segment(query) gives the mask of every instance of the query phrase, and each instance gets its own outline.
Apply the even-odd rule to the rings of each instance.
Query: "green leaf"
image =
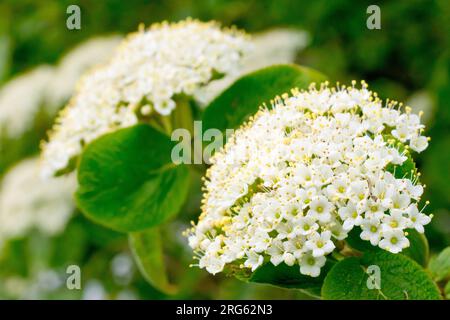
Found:
[[[325,80],[324,76],[316,71],[295,65],[276,65],[253,72],[244,76],[239,79],[213,101],[206,109],[203,118],[203,129],[217,128],[223,132],[227,129],[233,129],[238,127],[251,116],[255,114],[263,103],[269,103],[275,97],[284,93],[289,93],[291,89],[296,87],[300,89],[308,87],[311,82],[321,82]]]
[[[148,282],[154,287],[164,293],[169,294],[173,294],[177,292],[177,288],[173,285],[169,283],[164,261],[163,246],[160,230],[157,228],[153,228],[140,232],[129,234],[129,241],[132,252],[138,267],[141,273]]]
[[[408,238],[410,242],[410,246],[402,251],[401,254],[405,255],[411,258],[421,265],[421,266],[426,267],[428,263],[429,249],[428,242],[425,236],[421,234],[414,229],[407,229],[408,234],[407,238]],[[360,238],[361,228],[355,227],[350,232],[346,240],[350,247],[362,252],[377,250],[378,247],[372,246],[369,241],[365,241]]]
[[[175,165],[171,160],[171,153],[174,143],[166,136],[150,126],[141,124],[105,135],[89,144],[83,152],[78,169],[78,177],[79,187],[76,193],[76,202],[85,215],[98,223],[118,231],[127,232],[139,231],[163,223],[178,213],[187,195],[189,183],[189,171],[184,165]]]
[[[326,299],[348,300],[365,299],[396,299],[408,299],[413,300],[422,299],[427,300],[442,299],[439,290],[428,274],[415,262],[409,258],[398,254],[397,255],[380,250],[365,253],[361,258],[352,257],[344,259],[335,265],[326,276],[322,290],[322,296]],[[374,282],[368,281],[369,277],[366,269],[370,266],[375,266],[379,267],[380,285],[380,289],[374,288],[370,290],[368,285]],[[370,274],[375,276],[375,272]]]
[[[326,275],[333,265],[335,263],[328,259],[327,262],[321,271],[321,274],[317,277],[312,277],[301,274],[298,265],[289,266],[283,263],[275,267],[270,261],[257,269],[247,281],[251,282],[264,284],[268,284],[280,287],[292,289],[299,289],[313,296],[320,297],[321,288]]]
[[[433,276],[433,277],[436,281],[440,281],[446,279],[450,277],[450,247],[448,247],[442,251],[437,257],[430,262],[430,264],[429,268]]]

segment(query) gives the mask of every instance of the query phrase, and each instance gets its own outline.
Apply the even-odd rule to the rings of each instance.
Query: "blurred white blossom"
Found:
[[[92,279],[94,280],[89,280],[84,287],[82,295],[82,299],[85,300],[104,300],[108,299],[108,296],[105,288],[102,283],[98,280]]]
[[[134,270],[134,266],[132,258],[129,254],[125,253],[120,253],[114,257],[111,263],[111,269],[114,279],[118,284],[123,285],[129,284],[132,279]]]
[[[6,239],[20,237],[30,230],[35,228],[46,234],[51,235],[57,234],[63,230],[74,209],[74,204],[72,198],[72,194],[76,188],[76,183],[74,175],[69,175],[58,179],[54,178],[46,179],[41,179],[39,161],[37,158],[31,158],[20,162],[7,172],[1,181],[0,190],[0,238]]]
[[[33,271],[26,277],[16,276],[8,276],[0,279],[0,290],[10,298],[19,299],[48,299],[49,295],[56,292],[64,287],[64,274],[60,271],[53,269],[44,268],[44,269]]]
[[[121,36],[115,35],[111,36],[95,37],[83,42],[70,51],[62,58],[58,64],[54,75],[49,83],[47,95],[49,105],[54,106],[58,108],[68,101],[71,96],[75,91],[76,84],[82,74],[89,69],[108,60],[116,48],[122,40]]]
[[[16,77],[3,86],[0,90],[0,136],[4,133],[7,137],[14,138],[18,138],[31,127],[35,118],[39,111],[41,111],[45,104],[46,91],[55,72],[53,67],[47,65],[43,65]],[[43,110],[47,113],[51,113],[53,110]]]
[[[387,167],[400,167],[408,158],[410,148],[419,152],[427,147],[427,138],[421,135],[424,129],[419,116],[412,113],[410,108],[392,101],[384,103],[362,83],[361,90],[354,86],[331,88],[325,82],[317,90],[313,83],[308,91],[291,90],[293,94],[275,98],[271,108],[264,107],[232,136],[223,149],[211,158],[212,165],[206,175],[201,215],[197,224],[185,233],[198,259],[198,266],[213,274],[221,272],[227,264],[237,263],[240,267],[255,270],[267,259],[275,266],[283,262],[290,266],[298,264],[300,273],[316,277],[325,263],[325,257],[333,251],[337,240],[343,240],[354,227],[362,227],[360,238],[395,254],[409,246],[406,229],[413,228],[423,233],[423,226],[430,222],[431,218],[418,210],[417,206],[423,191],[415,172],[408,172],[402,177],[396,177]]]
[[[245,74],[272,65],[290,63],[294,62],[298,52],[306,47],[309,42],[309,34],[305,31],[290,29],[274,29],[253,35],[251,40],[252,44],[251,50],[242,58],[241,68],[221,79],[215,80],[206,86],[199,89],[195,96],[204,107],[208,104],[226,88],[232,84],[236,79]]]

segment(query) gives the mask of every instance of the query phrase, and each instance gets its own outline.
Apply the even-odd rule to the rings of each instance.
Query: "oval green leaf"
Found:
[[[227,129],[234,129],[238,127],[251,116],[255,114],[263,103],[268,103],[275,97],[284,93],[289,93],[292,88],[306,89],[313,82],[321,82],[326,80],[325,76],[314,70],[296,65],[277,65],[258,70],[243,76],[217,97],[205,110],[203,118],[203,128],[207,129],[214,128],[221,130],[223,133]]]
[[[171,151],[174,145],[167,136],[147,125],[141,124],[105,135],[89,144],[85,149],[81,157],[78,170],[78,178],[79,186],[75,196],[78,206],[86,216],[98,223],[118,231],[127,232],[139,231],[163,223],[178,213],[187,195],[189,183],[189,171],[184,165],[175,165],[171,160]]]
[[[377,251],[367,252],[360,258],[353,257],[344,259],[335,265],[326,276],[322,290],[322,296],[324,299],[347,300],[382,300],[386,299],[403,300],[436,300],[442,298],[438,288],[429,275],[415,262],[409,258],[399,254],[395,255],[378,249]],[[369,279],[368,266],[374,266],[379,268],[380,284],[379,290],[374,285],[374,280]],[[374,278],[377,274],[372,271],[370,273]]]
[[[155,288],[166,294],[174,294],[177,292],[177,288],[173,285],[169,283],[164,260],[163,245],[159,228],[152,228],[141,232],[131,233],[129,235],[129,241],[130,247],[139,270],[146,280]]]

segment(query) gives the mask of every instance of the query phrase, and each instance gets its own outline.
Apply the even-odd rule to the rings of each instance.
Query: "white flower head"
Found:
[[[176,108],[176,97],[185,95],[195,98],[197,90],[212,80],[216,74],[224,75],[239,67],[241,56],[247,51],[247,36],[236,29],[223,29],[215,22],[206,23],[189,19],[181,22],[155,24],[146,30],[142,29],[128,36],[116,50],[109,62],[85,74],[80,80],[77,86],[77,91],[67,106],[59,115],[48,142],[43,145],[43,175],[52,175],[67,167],[71,159],[79,155],[83,145],[106,133],[136,124],[140,115],[150,116],[155,113],[166,117]]]
[[[316,257],[313,254],[309,253],[303,256],[300,261],[300,273],[311,276],[312,277],[316,277],[320,275],[321,267],[325,266],[326,259],[324,256],[320,256]]]
[[[202,213],[197,224],[186,232],[191,246],[200,257],[214,254],[226,264],[235,264],[253,271],[266,260],[275,265],[282,263],[289,265],[298,264],[300,273],[317,277],[328,256],[336,247],[336,241],[344,240],[353,228],[361,228],[360,238],[396,254],[409,245],[405,230],[412,227],[421,232],[431,218],[417,211],[417,203],[423,191],[414,175],[397,177],[392,172],[406,160],[408,149],[397,149],[399,141],[392,138],[391,131],[396,130],[405,144],[419,136],[422,126],[417,117],[412,116],[408,108],[404,111],[392,102],[385,104],[372,93],[363,81],[361,90],[354,86],[331,88],[325,83],[318,89],[313,85],[306,91],[292,90],[292,95],[274,99],[271,109],[264,107],[230,138],[224,148],[211,158],[212,165],[206,173]],[[234,252],[235,248],[228,243],[241,243],[239,250],[246,253],[230,261],[228,252]],[[218,237],[226,239],[219,253],[211,243]],[[206,246],[200,245],[202,239],[210,239]]]

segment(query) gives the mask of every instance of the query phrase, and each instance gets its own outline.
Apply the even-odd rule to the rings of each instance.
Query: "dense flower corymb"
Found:
[[[108,132],[135,124],[140,114],[147,117],[153,114],[169,115],[176,106],[175,97],[179,95],[195,96],[198,89],[205,85],[217,75],[225,75],[238,67],[241,57],[247,49],[247,36],[236,29],[221,29],[219,25],[213,22],[205,23],[193,20],[188,20],[176,23],[165,23],[152,25],[147,31],[143,29],[127,37],[107,64],[88,73],[80,80],[76,93],[69,104],[61,113],[48,142],[43,148],[44,175],[51,175],[67,166],[71,158],[79,154],[83,144],[91,141],[97,137]]]
[[[423,227],[431,218],[418,210],[417,205],[423,191],[414,169],[398,178],[398,172],[409,159],[409,148],[418,152],[427,148],[427,138],[421,135],[424,129],[419,117],[394,102],[382,103],[363,81],[362,88],[348,87],[329,88],[325,82],[318,90],[312,85],[308,91],[293,90],[291,95],[276,98],[270,109],[264,107],[232,136],[222,151],[211,157],[212,165],[206,175],[201,215],[197,224],[187,231],[189,244],[198,255],[199,266],[214,274],[223,270],[226,265],[235,263],[253,271],[269,259],[274,266],[283,262],[291,266],[298,263],[300,273],[317,277],[328,256],[335,248],[336,242],[345,239],[354,226],[361,228],[360,238],[395,254],[409,246],[406,229],[411,228],[424,233]]]

